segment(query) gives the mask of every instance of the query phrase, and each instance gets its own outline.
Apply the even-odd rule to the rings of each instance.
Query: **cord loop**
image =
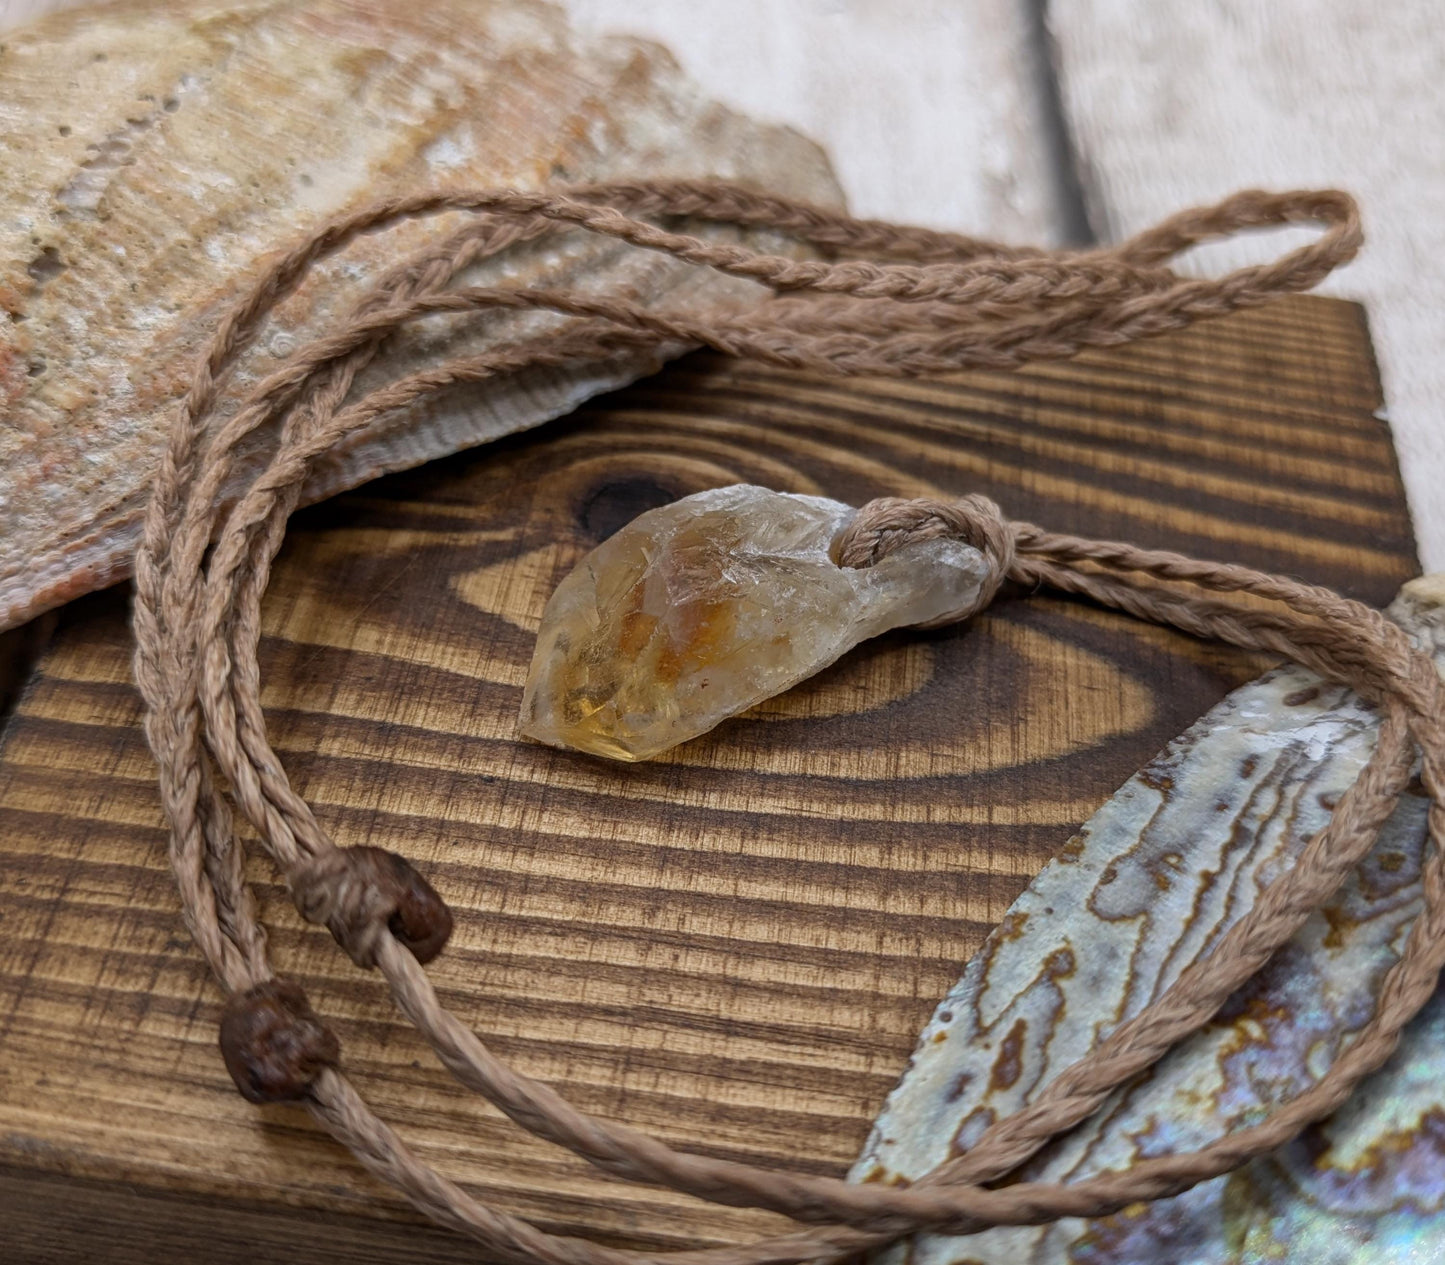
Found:
[[[864,504],[833,544],[833,554],[840,566],[855,568],[871,566],[890,554],[914,542],[950,537],[958,538],[980,550],[988,564],[988,573],[975,601],[963,609],[947,613],[919,627],[936,627],[965,620],[989,605],[1014,566],[1016,547],[1015,532],[992,499],[975,494],[948,501],[929,498],[906,499],[891,497],[876,498]]]

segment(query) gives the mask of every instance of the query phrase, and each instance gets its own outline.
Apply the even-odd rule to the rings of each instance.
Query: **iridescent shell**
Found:
[[[1284,667],[1234,692],[1124,785],[1022,895],[938,1008],[853,1173],[857,1181],[913,1178],[966,1148],[996,1119],[1020,1107],[1108,1031],[1156,997],[1245,913],[1263,887],[1290,865],[1369,757],[1377,737],[1377,715],[1349,692],[1298,669]],[[1445,998],[1437,994],[1408,1030],[1396,1055],[1337,1115],[1279,1152],[1176,1197],[1096,1220],[994,1230],[964,1238],[924,1237],[884,1257],[917,1265],[1189,1262],[1193,1265],[1282,1260],[1334,1265],[1445,1260],[1445,1098],[1439,1073],[1445,1040]],[[1022,1170],[1027,1177],[1066,1182],[1127,1166],[1136,1158],[1198,1147],[1250,1122],[1314,1082],[1371,1015],[1380,983],[1421,905],[1419,877],[1426,846],[1425,800],[1407,795],[1359,871],[1211,1024]],[[1445,574],[1407,584],[1390,613],[1445,663]]]
[[[387,192],[450,186],[528,188],[622,177],[711,175],[748,180],[797,197],[837,203],[837,190],[819,150],[787,129],[759,126],[702,98],[663,49],[631,39],[578,40],[554,8],[527,0],[198,0],[136,0],[53,15],[4,38],[0,66],[0,402],[0,629],[125,575],[168,413],[218,315],[253,278],[259,261],[319,223]],[[316,472],[309,500],[559,415],[589,396],[658,367],[663,354],[525,376],[440,398],[372,427]],[[467,278],[552,279],[669,302],[688,292],[743,307],[761,292],[747,283],[725,282],[652,254],[569,237]],[[352,306],[381,271],[456,225],[434,220],[364,240],[321,269],[286,304],[236,374],[238,390]],[[448,351],[473,350],[535,316],[466,323],[435,321],[398,339],[369,378],[391,377]]]

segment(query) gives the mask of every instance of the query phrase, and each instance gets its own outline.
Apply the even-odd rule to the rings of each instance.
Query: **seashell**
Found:
[[[663,49],[628,38],[578,40],[555,8],[528,0],[198,0],[134,0],[105,8],[57,13],[6,37],[0,55],[0,142],[7,176],[0,200],[0,630],[125,575],[172,405],[219,315],[254,278],[260,261],[324,221],[387,193],[435,187],[537,187],[626,177],[711,176],[745,180],[797,197],[837,205],[840,197],[820,150],[790,130],[759,125],[702,98]],[[458,390],[376,424],[316,470],[308,500],[558,416],[590,396],[656,369],[667,351],[503,379],[484,389]],[[573,235],[553,237],[462,275],[464,283],[549,279],[663,302],[694,296],[743,308],[762,292],[649,253]],[[294,348],[350,310],[382,271],[455,230],[459,220],[443,216],[363,240],[319,268],[281,308],[235,372],[232,398]],[[550,315],[538,314],[465,322],[429,321],[397,337],[358,383],[358,390],[447,353],[477,350],[502,332],[545,328]]]
[[[993,1121],[1018,1108],[1112,1028],[1154,999],[1243,915],[1263,887],[1291,864],[1369,758],[1378,730],[1376,714],[1349,691],[1289,666],[1237,690],[1126,783],[1020,897],[934,1014],[899,1085],[888,1099],[852,1176],[859,1181],[907,1181],[968,1147]],[[883,1256],[917,1265],[956,1265],[983,1260],[1035,1265],[1095,1260],[1125,1265],[1184,1260],[1200,1265],[1276,1259],[1342,1265],[1445,1259],[1445,1151],[1441,1147],[1440,1049],[1445,1041],[1445,995],[1438,993],[1409,1027],[1393,1059],[1335,1116],[1280,1151],[1185,1193],[1097,1220],[991,1230],[969,1237],[924,1236]],[[1021,1170],[1029,1178],[1066,1182],[1125,1167],[1137,1157],[1194,1149],[1250,1122],[1315,1082],[1371,1014],[1382,979],[1421,905],[1419,878],[1426,847],[1426,801],[1407,794],[1363,865],[1213,1022]],[[1445,665],[1445,574],[1407,584],[1389,612]]]

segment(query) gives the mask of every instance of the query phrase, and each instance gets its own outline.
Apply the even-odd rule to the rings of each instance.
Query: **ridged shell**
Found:
[[[1156,998],[1250,908],[1263,888],[1291,865],[1368,759],[1378,736],[1378,716],[1350,691],[1288,666],[1234,692],[1131,779],[1081,830],[1017,901],[935,1013],[853,1172],[854,1180],[893,1182],[913,1178],[969,1147],[991,1123],[1023,1105],[1109,1031]],[[1067,1265],[1073,1263],[1226,1265],[1279,1259],[1321,1265],[1371,1265],[1445,1259],[1445,1123],[1440,1074],[1445,994],[1438,993],[1407,1029],[1396,1054],[1335,1116],[1283,1149],[1182,1194],[1095,1220],[992,1230],[965,1238],[923,1236],[883,1257],[916,1265]],[[1407,793],[1364,863],[1212,1022],[1021,1170],[1030,1179],[1069,1183],[1152,1156],[1191,1150],[1254,1122],[1316,1081],[1370,1018],[1380,986],[1421,906],[1420,873],[1426,849],[1426,801]],[[1407,584],[1389,613],[1445,666],[1445,574]]]
[[[324,220],[388,192],[459,186],[536,187],[622,177],[714,175],[742,179],[812,201],[838,202],[837,188],[818,149],[789,130],[758,125],[702,98],[662,48],[621,37],[581,42],[554,8],[525,0],[283,0],[220,4],[148,0],[53,15],[4,38],[0,62],[0,313],[0,629],[125,575],[171,407],[219,315],[255,274],[259,261]],[[440,398],[374,426],[315,473],[308,500],[540,422],[658,366],[658,353],[607,365],[531,374]],[[761,292],[747,283],[725,282],[652,254],[571,236],[471,275],[468,280],[550,278],[669,303],[688,293],[746,306]],[[311,334],[345,314],[382,270],[456,226],[443,218],[363,240],[320,270],[284,306],[235,377],[240,390]],[[485,342],[538,316],[433,323],[401,336],[361,385]]]

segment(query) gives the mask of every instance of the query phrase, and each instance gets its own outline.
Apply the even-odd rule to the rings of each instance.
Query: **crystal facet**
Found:
[[[980,551],[958,540],[915,541],[863,569],[840,568],[829,547],[856,510],[823,498],[737,485],[703,492],[641,515],[594,550],[560,584],[546,606],[522,703],[521,732],[527,738],[617,759],[640,760],[659,754],[813,675],[863,640],[903,625],[926,623],[974,602],[988,570]]]

